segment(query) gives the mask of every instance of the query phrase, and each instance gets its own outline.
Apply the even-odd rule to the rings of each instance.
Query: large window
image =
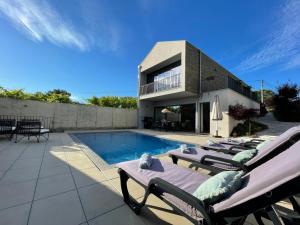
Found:
[[[176,62],[162,68],[151,73],[147,74],[147,84],[152,83],[156,80],[159,79],[172,75],[176,74],[181,73],[181,60],[177,61]],[[160,78],[155,78],[158,77]]]
[[[164,122],[168,124],[173,130],[192,131],[196,130],[195,129],[195,104],[186,104],[188,105],[169,106],[159,107],[155,107],[154,112],[154,119],[157,125],[158,123]],[[169,110],[164,110],[164,109],[168,109]]]
[[[152,93],[166,90],[174,88],[180,87],[181,83],[180,84],[181,68],[181,61],[176,62],[149,74],[147,74],[147,84],[143,85],[141,85],[140,90],[140,95]]]

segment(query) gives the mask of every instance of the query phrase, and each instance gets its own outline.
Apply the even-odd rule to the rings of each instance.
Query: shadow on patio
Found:
[[[24,140],[19,143],[15,143],[0,139],[0,224],[27,224],[34,225],[61,224],[61,225],[92,224],[189,224],[189,221],[178,215],[168,206],[154,196],[150,197],[140,216],[136,216],[124,203],[120,189],[120,184],[118,175],[116,169],[112,169],[100,171],[81,150],[80,146],[73,142],[71,138],[65,133],[55,133],[50,136],[49,142],[38,143],[33,139],[29,141]],[[130,180],[130,190],[132,194],[137,200],[141,200],[144,190],[137,184]]]

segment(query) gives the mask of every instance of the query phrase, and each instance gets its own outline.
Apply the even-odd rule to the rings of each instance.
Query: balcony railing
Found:
[[[140,88],[140,95],[144,95],[158,92],[165,91],[171,89],[180,87],[181,84],[180,79],[180,73],[179,73],[177,74],[176,74],[162,78],[151,83],[143,85]]]

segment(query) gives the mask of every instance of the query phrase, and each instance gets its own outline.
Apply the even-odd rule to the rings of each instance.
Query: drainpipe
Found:
[[[141,128],[140,123],[140,98],[139,100],[140,95],[140,91],[141,77],[141,72],[142,66],[140,65],[138,65],[138,93],[137,91],[138,95],[137,108],[137,127],[140,128]]]
[[[201,109],[200,105],[200,101],[202,94],[201,85],[202,69],[201,55],[202,55],[201,51],[199,49],[199,86],[198,97],[196,101],[196,133],[200,133],[201,131],[201,118],[200,113]]]

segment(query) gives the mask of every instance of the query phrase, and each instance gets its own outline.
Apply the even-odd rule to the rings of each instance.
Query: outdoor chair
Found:
[[[216,202],[210,204],[195,197],[193,194],[198,187],[210,177],[186,168],[182,168],[170,163],[154,158],[150,169],[139,169],[139,160],[130,161],[117,164],[121,182],[121,186],[124,202],[138,215],[145,204],[149,195],[152,194],[161,199],[169,205],[176,211],[187,218],[195,224],[218,225],[223,225],[228,224],[235,225],[244,223],[248,215],[253,214],[259,223],[262,217],[268,217],[275,225],[288,224],[299,224],[300,220],[300,216],[281,215],[281,212],[277,210],[274,204],[280,201],[300,193],[300,156],[299,152],[300,144],[299,140],[295,145],[252,170],[244,174],[241,179],[242,184],[235,192],[224,198]],[[129,177],[145,188],[145,194],[142,201],[138,202],[129,194],[127,183]],[[265,172],[270,170],[270,174]]]
[[[40,121],[38,120],[22,120],[17,122],[17,125],[15,133],[15,141],[17,144],[18,138],[18,136],[27,137],[28,139],[28,140],[33,136],[37,138],[37,142],[39,142],[41,137],[45,138],[47,141],[49,138],[49,129],[47,129],[43,128]]]
[[[171,157],[174,164],[178,164],[177,163],[179,159],[186,161],[191,162],[190,167],[201,168],[208,170],[215,174],[227,170],[242,170],[249,171],[265,162],[289,148],[291,146],[299,140],[300,140],[300,126],[296,126],[291,128],[274,139],[270,141],[260,148],[255,156],[247,162],[243,163],[238,162],[233,160],[234,155],[226,154],[222,152],[218,152],[210,150],[205,150],[201,148],[191,148],[191,153],[184,153],[179,150],[172,150],[168,152],[169,156]]]
[[[5,135],[11,140],[13,136],[14,132],[16,128],[15,125],[16,127],[16,120],[14,119],[0,119],[0,135]]]

